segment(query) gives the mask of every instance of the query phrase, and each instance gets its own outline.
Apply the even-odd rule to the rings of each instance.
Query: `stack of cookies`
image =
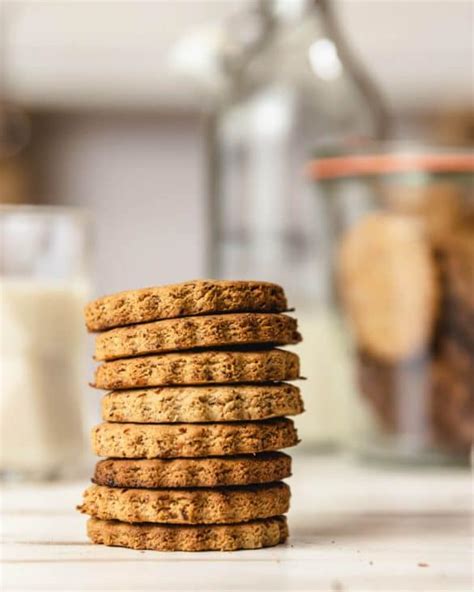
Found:
[[[102,400],[103,423],[92,429],[93,452],[104,459],[97,463],[92,485],[86,490],[80,511],[90,515],[87,534],[94,543],[142,549],[195,551],[251,549],[275,545],[286,540],[288,533],[285,513],[289,509],[290,489],[281,480],[291,475],[291,458],[279,450],[298,443],[294,422],[286,417],[304,411],[298,388],[285,382],[299,378],[299,356],[276,347],[301,341],[294,319],[282,313],[288,309],[284,292],[279,286],[264,282],[224,281],[193,281],[188,283],[124,292],[97,300],[86,306],[86,324],[89,331],[97,332],[95,358],[102,363],[96,370],[94,387],[109,390]]]

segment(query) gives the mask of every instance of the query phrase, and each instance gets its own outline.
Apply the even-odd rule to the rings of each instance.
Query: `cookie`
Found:
[[[474,349],[453,336],[447,336],[441,339],[438,347],[439,349],[440,357],[444,360],[446,364],[450,366],[455,374],[459,377],[464,377],[469,380],[474,391]]]
[[[138,550],[174,551],[235,551],[241,549],[255,549],[277,545],[284,542],[288,536],[287,520],[283,515],[270,518],[257,520],[239,524],[182,526],[157,524],[130,524],[117,521],[101,520],[94,518],[89,519],[87,525],[87,533],[92,542],[96,544],[125,547]]]
[[[437,274],[428,243],[423,235],[421,226],[412,218],[394,214],[376,213],[366,216],[350,229],[342,241],[339,256],[339,283],[343,302],[354,332],[357,345],[380,360],[393,362],[417,356],[428,348],[433,332],[439,305],[439,288]]]
[[[468,306],[453,294],[449,292],[449,288],[445,291],[437,334],[438,341],[442,341],[446,339],[450,339],[457,342],[468,351],[474,352],[474,309]]]
[[[427,237],[431,244],[436,248],[444,242],[446,238],[455,233],[463,215],[462,206],[462,190],[457,182],[437,180],[439,181],[432,181],[428,184],[397,184],[392,182],[383,184],[382,190],[386,205],[397,213],[407,215],[415,218],[422,224]]]
[[[287,301],[283,290],[280,286],[266,282],[250,281],[197,280],[179,284],[145,288],[138,290],[127,291],[100,298],[88,304],[85,309],[86,325],[89,331],[101,331],[110,328],[163,319],[226,312],[281,312],[287,310]]]
[[[474,315],[474,230],[472,227],[461,230],[444,243],[443,258],[443,268],[445,272],[446,280],[446,288],[449,296],[462,308]]]
[[[203,348],[260,344],[273,345],[295,344],[302,340],[297,330],[297,323],[295,319],[283,314],[259,313],[238,313],[164,320],[114,329],[99,334],[96,339],[95,356],[96,360],[110,360],[139,355]]]
[[[433,365],[433,383],[431,409],[435,434],[438,440],[444,447],[454,451],[464,452],[467,457],[474,438],[474,383],[472,379],[472,369],[469,377],[462,374],[444,359],[440,358]]]
[[[144,522],[175,524],[209,524],[236,523],[279,515],[289,511],[290,489],[285,483],[279,482],[270,484],[222,488],[181,489],[131,489],[113,488],[92,484],[84,493],[84,501],[78,508],[80,512],[102,519],[111,520],[118,520],[129,523]]]
[[[284,418],[253,422],[190,424],[181,423],[167,424],[102,423],[92,429],[92,447],[96,456],[120,458],[162,458],[220,456],[254,453],[278,450],[298,444],[297,432],[291,419]]]
[[[103,363],[96,370],[94,387],[104,389],[125,389],[165,385],[252,382],[275,382],[299,378],[299,359],[296,354],[278,349],[256,351],[215,351],[172,353],[117,360]]]
[[[259,420],[298,414],[303,411],[303,404],[298,387],[284,383],[279,384],[231,385],[157,387],[148,389],[116,391],[106,394],[102,400],[102,416],[105,421],[116,422],[132,422],[136,423],[213,422],[244,421]]]
[[[438,340],[442,341],[449,339],[457,342],[463,348],[474,353],[474,227],[458,229],[458,232],[445,242],[439,258],[442,272],[443,286],[444,291],[438,331]]]
[[[281,480],[291,475],[291,457],[278,451],[253,455],[246,455],[231,457],[217,457],[188,459],[184,458],[168,459],[107,459],[98,462],[95,468],[93,482],[97,484],[111,487],[134,488],[163,488],[216,487],[268,483]]]

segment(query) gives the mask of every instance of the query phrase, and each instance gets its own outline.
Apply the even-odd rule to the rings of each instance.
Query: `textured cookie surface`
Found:
[[[239,487],[188,489],[126,489],[92,485],[85,491],[83,503],[78,509],[82,512],[101,519],[111,519],[129,523],[144,522],[175,524],[213,524],[242,522],[279,515],[289,511],[290,489],[286,484],[279,482],[270,484]]]
[[[102,416],[105,421],[142,423],[209,422],[259,420],[298,414],[304,410],[299,388],[289,384],[226,385],[171,387],[157,387],[148,389],[115,391],[104,396],[102,400]]]
[[[183,526],[144,523],[140,524],[130,524],[117,521],[102,520],[94,518],[89,519],[87,525],[87,533],[93,543],[114,546],[119,546],[139,550],[174,551],[233,551],[241,549],[255,549],[273,546],[284,542],[288,536],[288,529],[286,519],[283,515],[271,518],[263,519],[239,524]]]
[[[202,348],[208,348],[238,345],[267,344],[276,345],[294,344],[300,341],[301,337],[297,331],[297,323],[295,319],[283,314],[259,313],[239,313],[169,319],[114,329],[99,334],[96,339],[95,358],[99,360],[108,360],[139,355]]]
[[[291,457],[278,451],[253,455],[246,455],[231,457],[218,457],[187,459],[183,458],[171,459],[108,459],[97,462],[93,480],[95,484],[113,487],[138,488],[195,487],[211,487],[268,483],[281,480],[291,475]]]
[[[342,241],[339,262],[340,286],[345,306],[354,331],[358,346],[381,360],[392,361],[413,357],[426,349],[431,338],[438,310],[439,300],[439,288],[434,265],[428,245],[423,235],[421,226],[411,218],[393,214],[376,213],[365,217],[349,231]]]
[[[278,450],[295,445],[298,441],[297,433],[292,420],[284,418],[253,422],[187,424],[183,423],[165,424],[104,423],[94,427],[91,434],[93,451],[98,456],[118,458],[160,458],[222,456],[254,453]]]
[[[100,331],[110,328],[162,319],[225,312],[281,312],[287,309],[287,301],[283,290],[280,286],[266,282],[248,281],[198,280],[177,284],[122,292],[98,299],[88,304],[85,309],[86,326],[91,331]]]
[[[106,389],[122,389],[166,385],[220,383],[257,382],[269,382],[296,379],[299,375],[299,357],[294,353],[277,349],[256,351],[215,351],[172,353],[117,360],[103,363],[96,370],[94,387]]]

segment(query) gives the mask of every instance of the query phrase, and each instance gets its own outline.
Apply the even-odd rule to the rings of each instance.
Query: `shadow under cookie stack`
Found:
[[[99,362],[93,387],[109,390],[102,400],[103,423],[92,429],[93,452],[104,459],[97,463],[92,484],[85,492],[80,511],[90,515],[87,534],[94,543],[133,548],[172,551],[231,550],[267,547],[284,542],[289,534],[285,514],[289,510],[290,488],[281,480],[291,475],[291,458],[279,450],[298,444],[297,434],[292,420],[285,417],[303,412],[299,388],[285,382],[300,378],[298,355],[276,347],[301,341],[295,319],[282,313],[289,308],[281,287],[266,282],[196,281],[180,284],[125,292],[93,301],[85,309],[88,331],[97,332],[95,357]]]

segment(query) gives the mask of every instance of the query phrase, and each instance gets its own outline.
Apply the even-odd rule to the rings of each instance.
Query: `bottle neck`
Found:
[[[345,69],[353,78],[366,100],[370,105],[374,116],[377,138],[384,139],[389,135],[389,116],[385,103],[376,86],[354,57],[339,26],[339,22],[334,10],[334,2],[330,0],[260,0],[261,11],[266,17],[269,35],[278,30],[289,30],[295,27],[301,27],[310,22],[317,23],[321,35],[330,39],[337,49],[337,54]]]

